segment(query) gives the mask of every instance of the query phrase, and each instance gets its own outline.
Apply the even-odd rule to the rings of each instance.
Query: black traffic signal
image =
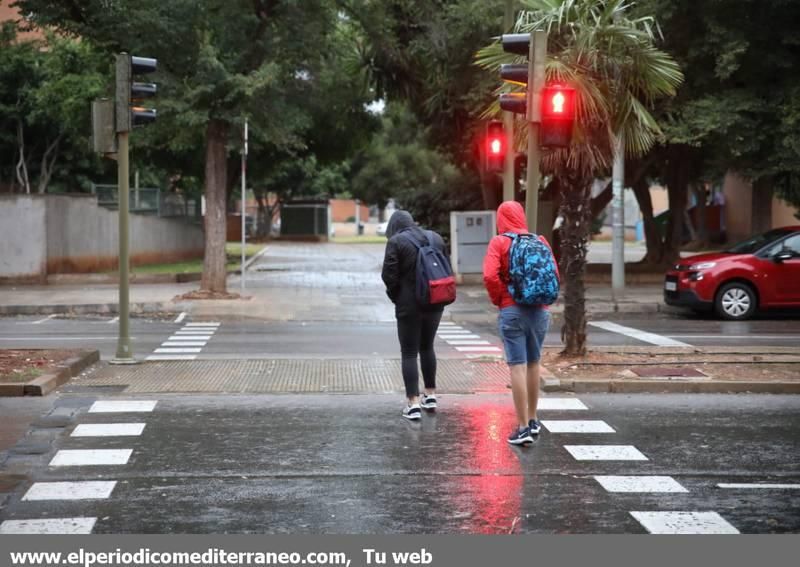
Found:
[[[155,121],[157,113],[155,109],[147,108],[134,104],[155,96],[157,92],[157,85],[153,83],[132,82],[132,76],[155,72],[157,68],[157,59],[129,55],[125,53],[117,55],[116,72],[116,126],[117,132],[128,132],[135,126],[148,124]]]
[[[527,33],[520,34],[504,34],[501,38],[501,45],[505,52],[520,55],[529,56],[530,50],[531,34]],[[500,73],[501,77],[504,81],[513,83],[518,85],[527,86],[529,82],[529,62],[521,64],[505,64],[501,66]],[[527,92],[517,92],[500,94],[500,106],[502,110],[519,114],[526,114],[527,108]]]
[[[508,149],[508,142],[505,135],[504,126],[501,121],[493,120],[486,124],[485,149],[485,163],[487,172],[502,172],[504,168],[505,156]]]
[[[573,88],[557,84],[553,84],[545,87],[542,94],[542,119],[539,137],[540,145],[544,147],[569,147],[572,137],[572,133],[575,116],[575,92]]]

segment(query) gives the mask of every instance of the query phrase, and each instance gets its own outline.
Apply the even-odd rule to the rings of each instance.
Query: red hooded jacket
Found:
[[[489,244],[483,265],[483,274],[484,284],[492,303],[502,309],[516,304],[507,290],[509,253],[512,242],[510,238],[501,234],[511,232],[519,234],[524,234],[528,233],[526,217],[522,205],[515,201],[507,201],[500,205],[497,212],[497,223],[498,235],[492,238]],[[541,234],[538,238],[550,248],[550,244]],[[556,264],[556,272],[558,275],[558,268]]]

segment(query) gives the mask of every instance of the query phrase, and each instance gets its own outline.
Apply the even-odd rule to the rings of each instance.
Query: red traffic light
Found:
[[[550,85],[543,88],[542,99],[542,119],[553,119],[574,120],[575,116],[575,91],[570,87],[559,85]]]
[[[489,172],[498,172],[503,170],[504,161],[507,148],[507,143],[503,123],[499,121],[490,121],[486,127],[486,136],[485,141],[486,145],[485,156],[485,169]]]

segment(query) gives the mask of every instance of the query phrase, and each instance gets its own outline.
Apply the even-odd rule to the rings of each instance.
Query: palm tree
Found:
[[[565,306],[562,339],[565,343],[564,356],[583,356],[586,352],[586,316],[584,279],[591,220],[591,186],[595,178],[608,174],[618,136],[623,135],[626,156],[640,157],[656,143],[660,135],[660,128],[648,109],[657,98],[674,95],[683,78],[680,68],[670,56],[656,47],[659,31],[653,17],[631,17],[632,2],[625,0],[523,0],[524,9],[518,17],[515,30],[520,33],[544,30],[548,32],[547,81],[568,84],[576,89],[576,117],[571,147],[545,152],[542,169],[561,196],[560,213],[564,220],[561,230],[561,267]],[[520,62],[518,57],[504,53],[500,44],[496,42],[478,52],[475,63],[495,72],[502,63]],[[486,112],[494,114],[500,111],[496,104]],[[499,91],[518,88],[505,85]]]

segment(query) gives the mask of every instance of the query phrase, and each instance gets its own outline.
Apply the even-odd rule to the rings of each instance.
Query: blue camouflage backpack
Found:
[[[559,292],[559,281],[553,255],[550,249],[537,235],[508,232],[503,235],[513,240],[509,252],[509,269],[508,290],[511,296],[517,304],[526,305],[550,305],[557,300]]]

